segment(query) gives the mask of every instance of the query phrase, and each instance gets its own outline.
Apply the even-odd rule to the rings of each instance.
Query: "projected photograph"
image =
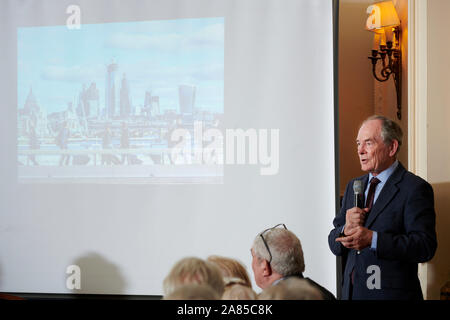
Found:
[[[209,130],[220,128],[224,110],[224,18],[203,18],[192,19],[80,25],[81,29],[70,29],[65,26],[53,26],[17,28],[18,56],[17,139],[19,181],[69,181],[79,182],[128,181],[158,183],[221,183],[223,175],[222,142],[202,137]]]

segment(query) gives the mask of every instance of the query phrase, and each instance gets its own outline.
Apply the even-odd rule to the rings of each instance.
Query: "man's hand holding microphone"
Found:
[[[345,247],[350,249],[361,250],[371,245],[373,232],[363,226],[369,209],[367,208],[362,208],[363,204],[361,198],[363,191],[362,180],[355,180],[353,185],[354,193],[354,207],[347,210],[346,213],[346,223],[339,237],[335,239]]]

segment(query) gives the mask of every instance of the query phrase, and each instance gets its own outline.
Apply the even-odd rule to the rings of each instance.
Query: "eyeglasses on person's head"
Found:
[[[273,227],[267,229],[263,231],[259,234],[268,252],[270,257],[269,264],[271,263],[272,259],[272,255],[269,247],[263,235],[267,232],[267,231],[275,229],[279,227],[282,227],[287,230],[287,228],[285,224],[281,223],[279,224],[278,224]]]

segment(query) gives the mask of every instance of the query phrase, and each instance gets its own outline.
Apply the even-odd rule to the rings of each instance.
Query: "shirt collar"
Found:
[[[293,277],[304,278],[303,274],[301,273],[298,274],[290,276],[284,276],[276,280],[272,283],[272,287],[273,286],[286,279],[290,277]]]
[[[399,163],[399,162],[397,159],[391,166],[380,173],[376,176],[380,181],[383,185],[385,183],[395,170],[397,167]],[[369,179],[368,181],[370,185],[370,182],[373,177],[372,173],[369,173]]]
[[[286,278],[284,277],[278,279],[274,281],[273,280],[272,286],[276,285],[280,282]]]

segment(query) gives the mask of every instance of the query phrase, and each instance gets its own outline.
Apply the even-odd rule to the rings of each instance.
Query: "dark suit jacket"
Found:
[[[336,300],[335,296],[329,291],[324,287],[320,285],[308,277],[304,277],[302,273],[299,274],[285,277],[282,279],[287,279],[291,277],[295,277],[306,280],[309,284],[319,290],[323,298],[323,300]]]
[[[353,183],[356,179],[362,180],[366,188],[368,181],[368,174],[350,181],[345,192],[340,212],[333,221],[334,228],[330,233],[328,238],[330,250],[337,256],[348,255],[343,276],[342,291],[342,299],[423,299],[422,293],[418,277],[418,263],[429,261],[434,256],[437,246],[435,227],[434,194],[431,185],[421,178],[409,172],[400,164],[386,182],[366,220],[364,225],[367,229],[378,232],[377,251],[370,250],[370,246],[360,251],[349,249],[335,241],[345,224],[346,211],[354,206]],[[369,266],[378,266],[380,273],[380,289],[369,289],[368,282],[372,283],[374,272]],[[353,280],[353,286],[351,282],[351,275],[354,269]]]
[[[307,277],[306,276],[305,280],[314,287],[316,287],[320,292],[323,298],[323,300],[336,300],[335,296],[329,291],[325,288],[320,285],[311,279]]]

